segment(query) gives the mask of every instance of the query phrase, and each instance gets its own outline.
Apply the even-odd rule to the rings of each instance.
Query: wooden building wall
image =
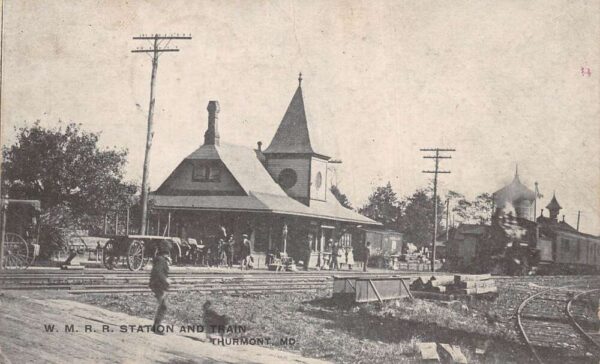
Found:
[[[157,194],[166,195],[243,195],[244,191],[232,175],[220,160],[210,161],[212,160],[184,160],[174,171],[168,178],[157,192]],[[219,172],[218,180],[203,180],[198,176],[207,167],[218,168]]]

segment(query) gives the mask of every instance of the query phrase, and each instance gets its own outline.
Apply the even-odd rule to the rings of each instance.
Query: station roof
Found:
[[[379,223],[342,206],[328,189],[325,201],[312,200],[309,207],[288,196],[279,185],[273,179],[257,157],[257,152],[251,148],[223,143],[220,145],[203,145],[188,156],[186,160],[221,160],[244,191],[246,195],[242,196],[224,196],[220,195],[198,196],[162,195],[155,192],[150,196],[156,209],[167,209],[221,211],[260,212],[310,217],[372,225],[381,225]]]

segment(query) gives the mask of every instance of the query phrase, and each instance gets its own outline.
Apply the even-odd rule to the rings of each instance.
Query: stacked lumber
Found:
[[[411,285],[411,291],[417,291],[435,293],[449,293],[463,295],[472,295],[497,292],[497,288],[490,274],[482,274],[478,275],[466,275],[444,276],[433,276],[428,279],[425,277],[420,277],[413,281]]]
[[[471,295],[476,294],[493,293],[497,292],[497,288],[494,280],[492,279],[490,274],[482,274],[478,275],[454,275],[454,282],[450,288],[451,291],[458,294],[464,294]]]

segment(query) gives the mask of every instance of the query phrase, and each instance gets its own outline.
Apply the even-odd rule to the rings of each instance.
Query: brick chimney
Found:
[[[208,126],[206,131],[204,135],[204,145],[220,145],[220,138],[218,130],[218,114],[220,110],[219,103],[218,101],[209,101],[207,108],[208,114]]]

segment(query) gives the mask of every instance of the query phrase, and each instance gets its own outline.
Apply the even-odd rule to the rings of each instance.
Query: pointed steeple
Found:
[[[264,154],[305,154],[320,155],[328,160],[329,157],[322,155],[319,151],[314,149],[314,144],[311,140],[309,125],[307,118],[302,90],[302,73],[300,73],[298,79],[298,86],[278,128],[269,146],[264,150]]]
[[[519,180],[518,169],[518,163],[516,163],[515,170],[515,172],[514,179],[518,181]]]
[[[557,220],[559,214],[562,207],[559,205],[554,192],[552,200],[550,202],[546,207],[549,210],[551,219]]]

